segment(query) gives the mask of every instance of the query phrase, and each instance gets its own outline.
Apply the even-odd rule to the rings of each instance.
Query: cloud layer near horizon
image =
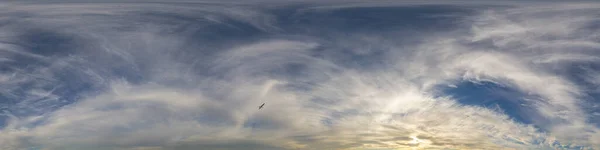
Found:
[[[600,148],[599,107],[596,97],[600,84],[598,68],[599,48],[598,15],[600,4],[549,4],[534,6],[513,4],[505,6],[424,6],[404,4],[392,7],[383,7],[366,4],[346,5],[267,5],[203,3],[170,4],[158,3],[136,4],[103,3],[29,4],[7,3],[0,6],[0,60],[2,69],[0,75],[1,110],[0,149],[196,149],[200,147],[210,149],[420,149],[522,149],[575,148],[579,147]],[[466,83],[486,82],[516,90],[525,97],[513,97],[527,113],[528,124],[516,120],[502,110],[460,103],[457,97],[441,89]],[[261,103],[267,103],[262,110],[256,109]]]

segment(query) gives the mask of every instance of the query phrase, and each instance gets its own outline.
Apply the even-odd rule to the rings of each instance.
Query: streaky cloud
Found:
[[[293,3],[263,1],[259,3],[198,2],[178,3],[66,3],[12,2],[1,5],[0,33],[0,149],[130,149],[134,150],[177,149],[364,149],[585,149],[600,148],[600,131],[597,120],[599,111],[585,104],[596,104],[587,99],[600,89],[597,66],[599,51],[597,16],[600,5],[585,2],[577,4],[537,2],[484,2],[468,5],[465,1],[445,2],[364,2],[342,3],[337,1]],[[445,86],[460,88],[455,84],[487,82],[508,88],[527,96],[520,105],[527,105],[530,123],[519,122],[500,107],[491,108],[466,104],[439,88]],[[413,12],[418,20],[403,20],[395,9],[432,10],[444,6],[443,11]],[[362,20],[365,25],[323,26],[318,22],[356,23]],[[340,15],[341,11],[360,14],[364,18]],[[382,29],[358,30],[371,24]],[[581,70],[576,77],[569,74],[576,67]],[[388,11],[373,11],[385,7]],[[263,109],[256,109],[265,102]]]

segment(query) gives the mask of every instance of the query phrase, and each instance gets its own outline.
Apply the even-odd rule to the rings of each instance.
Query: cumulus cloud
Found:
[[[592,121],[597,110],[582,106],[587,103],[590,92],[582,82],[598,87],[597,72],[593,67],[597,64],[598,37],[595,28],[597,5],[546,4],[541,6],[515,5],[509,7],[473,6],[463,10],[459,4],[446,9],[465,11],[464,15],[444,16],[457,20],[453,22],[422,21],[427,24],[396,24],[393,10],[420,7],[427,10],[431,7],[404,3],[364,19],[380,29],[360,30],[327,30],[340,27],[320,26],[318,21],[355,21],[347,16],[330,15],[346,9],[369,12],[373,4],[303,6],[299,8],[282,5],[259,6],[248,4],[188,3],[163,4],[159,3],[136,4],[132,3],[12,4],[0,11],[2,26],[0,49],[1,58],[0,93],[3,98],[0,135],[0,149],[195,149],[199,147],[215,149],[358,149],[362,148],[439,149],[542,149],[568,146],[598,148],[599,130]],[[529,96],[524,102],[536,113],[531,124],[520,122],[499,110],[461,103],[453,96],[440,90],[440,86],[455,85],[462,82],[488,82],[508,87]],[[395,27],[418,25],[434,28],[440,24],[453,27],[446,31],[431,31],[416,35],[401,35],[412,33]],[[584,67],[582,74],[573,78],[569,73],[575,64]],[[439,13],[415,13],[431,19],[439,19]],[[313,20],[310,15],[326,17]],[[346,24],[347,29],[359,28]],[[296,26],[284,21],[297,22]],[[263,103],[265,107],[259,110],[258,106]]]

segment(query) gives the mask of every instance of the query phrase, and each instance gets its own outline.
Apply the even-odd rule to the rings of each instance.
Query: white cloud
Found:
[[[84,94],[75,102],[54,111],[28,116],[12,116],[8,123],[0,132],[0,148],[10,150],[37,146],[44,149],[183,149],[202,146],[237,150],[249,146],[265,149],[342,149],[361,148],[496,149],[503,148],[530,149],[551,147],[554,141],[597,147],[598,128],[587,123],[588,114],[581,110],[580,96],[585,94],[584,88],[545,65],[558,64],[564,67],[573,62],[596,62],[595,50],[599,47],[595,31],[586,30],[587,24],[596,20],[587,13],[599,7],[558,5],[535,7],[527,6],[486,11],[470,19],[475,20],[471,32],[452,32],[441,34],[425,34],[424,42],[402,47],[395,45],[392,37],[348,37],[338,36],[339,40],[326,42],[310,37],[299,40],[275,37],[239,42],[221,47],[188,47],[190,37],[168,33],[181,26],[161,22],[142,25],[131,25],[127,15],[140,15],[133,12],[151,9],[186,16],[211,23],[228,26],[224,18],[235,19],[268,33],[281,31],[274,16],[257,8],[213,6],[192,7],[130,4],[125,6],[109,4],[95,5],[36,5],[18,5],[1,13],[26,12],[32,14],[26,23],[20,22],[2,30],[18,33],[27,30],[26,25],[48,23],[47,30],[75,34],[86,46],[77,46],[71,56],[45,56],[3,44],[5,53],[23,55],[46,60],[41,65],[16,69],[12,72],[0,74],[0,81],[3,95],[13,93],[25,83],[37,84],[37,88],[28,88],[26,96],[16,96],[49,102],[62,96],[56,92],[71,82],[89,80],[97,91]],[[465,106],[449,96],[438,97],[438,85],[479,81],[489,81],[512,88],[537,98],[527,101],[543,118],[531,118],[534,124],[523,124],[498,111],[477,106]],[[380,59],[389,67],[375,68],[365,71],[360,68],[351,68],[329,57],[321,57],[319,51],[328,47],[362,47],[349,41],[365,41],[378,46],[384,54]],[[69,70],[77,79],[65,80],[56,77]],[[567,9],[575,13],[563,15],[546,15]],[[131,31],[112,31],[115,27],[132,27]],[[589,71],[588,83],[596,84],[593,73]],[[219,51],[207,58],[202,52],[211,50]],[[107,73],[119,69],[131,72],[125,74]],[[371,54],[364,50],[349,50],[361,55]],[[374,39],[392,39],[385,42],[373,43]],[[261,103],[266,103],[263,109],[257,109]]]

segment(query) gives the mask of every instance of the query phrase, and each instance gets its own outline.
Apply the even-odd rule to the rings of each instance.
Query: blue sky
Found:
[[[551,149],[600,149],[600,105],[598,97],[600,90],[598,12],[600,4],[582,1],[577,3],[529,1],[522,2],[454,1],[355,2],[345,1],[304,2],[286,1],[219,2],[205,1],[145,3],[45,2],[0,2],[0,124],[0,150],[36,148],[51,150],[74,149],[156,150],[167,149],[348,149]]]

